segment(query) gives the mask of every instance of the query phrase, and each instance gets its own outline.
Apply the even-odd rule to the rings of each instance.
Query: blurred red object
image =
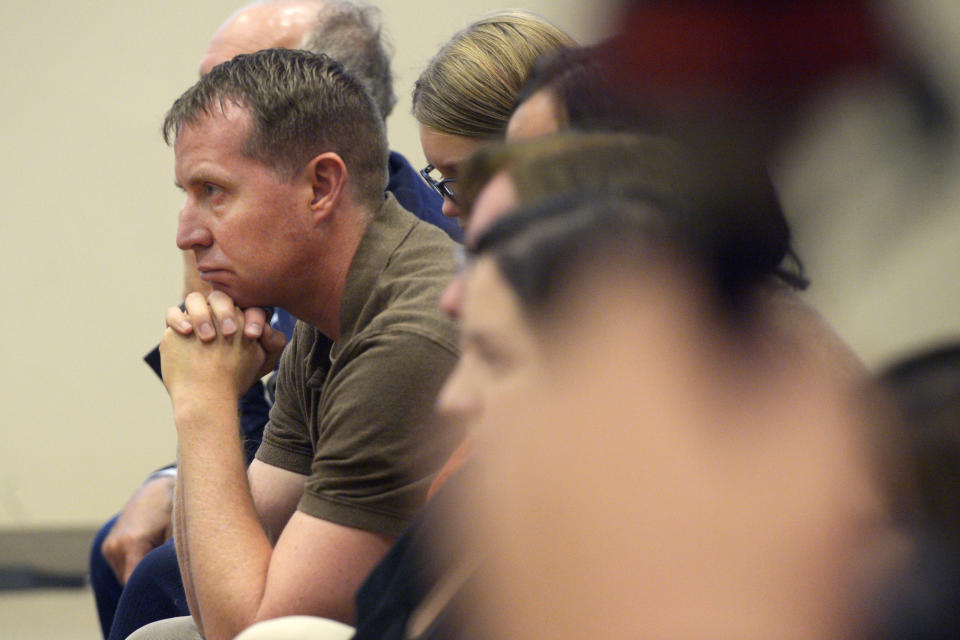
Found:
[[[786,1],[674,0],[669,2],[631,2],[626,5],[619,35],[610,44],[611,63],[629,87],[654,94],[661,90],[699,93],[720,91],[776,94],[793,93],[841,71],[883,66],[887,58],[887,50],[879,26],[866,2],[852,0]]]

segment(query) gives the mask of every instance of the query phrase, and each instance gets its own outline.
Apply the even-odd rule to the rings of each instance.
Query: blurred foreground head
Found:
[[[634,130],[668,136],[690,150],[696,181],[689,195],[725,217],[741,216],[747,226],[769,224],[771,235],[782,218],[779,202],[770,185],[766,164],[790,130],[799,107],[816,92],[832,85],[842,76],[869,73],[890,64],[890,57],[868,2],[857,0],[839,3],[822,0],[779,0],[763,2],[736,0],[635,0],[625,3],[618,36],[596,47],[564,50],[540,60],[520,95],[508,128],[508,139],[528,138],[564,128]],[[733,253],[742,249],[741,238],[732,235],[721,244]]]
[[[699,141],[705,152],[722,153],[735,168],[743,169],[768,155],[800,104],[815,92],[842,77],[885,68],[891,64],[892,52],[874,13],[874,4],[865,0],[772,0],[766,3],[749,0],[627,0],[624,4],[619,35],[604,47],[606,60],[621,95],[634,97],[648,123],[655,124],[691,141]]]
[[[886,593],[887,605],[881,611],[885,628],[884,638],[911,638],[916,639],[953,638],[960,634],[960,616],[955,597],[960,589],[960,343],[951,343],[911,355],[887,367],[878,377],[880,390],[885,395],[878,403],[882,417],[893,424],[902,455],[900,462],[902,474],[896,487],[901,489],[898,514],[911,533],[916,546],[916,553],[908,570],[901,574]]]
[[[549,136],[505,144],[494,144],[478,151],[465,166],[460,188],[464,205],[478,221],[469,225],[467,236],[468,245],[491,221],[488,203],[489,187],[496,179],[509,178],[515,194],[510,206],[528,205],[571,197],[617,196],[648,201],[660,206],[691,241],[695,240],[716,265],[710,272],[722,277],[731,291],[749,286],[768,276],[776,276],[793,287],[803,288],[807,282],[800,265],[790,251],[790,229],[768,182],[768,206],[752,215],[724,210],[714,211],[697,197],[700,182],[699,167],[689,152],[667,137],[636,132],[566,130]]]
[[[654,202],[590,198],[525,210],[499,220],[476,241],[476,261],[466,295],[469,301],[474,278],[485,274],[487,289],[501,288],[530,332],[538,371],[489,401],[480,419],[485,440],[478,450],[486,474],[461,514],[471,540],[490,558],[477,607],[488,637],[573,638],[589,633],[608,638],[664,637],[783,638],[856,637],[861,588],[872,543],[885,534],[885,504],[875,479],[859,406],[851,400],[851,381],[816,357],[788,324],[778,323],[764,298],[751,299],[749,316],[734,311],[747,297],[725,300],[721,274],[700,243]]]
[[[960,548],[960,344],[954,343],[912,355],[887,367],[879,376],[882,389],[887,393],[893,409],[902,425],[913,475],[916,479],[917,504],[913,517],[925,528],[937,531],[948,537],[953,545]]]
[[[778,209],[781,224],[750,226],[750,217],[726,218],[700,207],[689,197],[691,174],[683,152],[675,143],[657,136],[628,133],[569,131],[519,143],[491,145],[475,154],[465,167],[460,191],[472,214],[464,237],[468,249],[474,249],[489,227],[520,207],[538,207],[564,217],[572,204],[616,198],[648,207],[666,235],[685,245],[684,252],[702,262],[699,274],[711,280],[708,290],[716,294],[714,302],[748,323],[754,298],[761,297],[777,306],[776,321],[791,328],[807,349],[816,344],[824,358],[853,377],[863,373],[859,363],[811,310],[807,308],[788,290],[805,282],[801,274],[784,263],[790,233]],[[528,351],[520,338],[539,329],[537,322],[519,328],[502,316],[529,315],[532,300],[524,300],[523,314],[513,305],[500,304],[482,295],[490,268],[467,269],[450,283],[441,300],[442,308],[461,319],[464,356],[440,397],[441,409],[473,420],[483,409],[483,395],[527,359]],[[534,277],[537,256],[520,253],[499,266],[509,270],[519,294],[523,278],[535,278],[532,287],[539,290],[551,284],[541,274],[562,282],[561,270],[550,262]],[[598,230],[587,225],[579,238],[571,226],[563,238],[575,246],[587,242]],[[476,340],[477,321],[499,326],[498,335]],[[631,231],[629,227],[609,229],[617,220],[610,217],[602,228],[614,236]],[[734,236],[739,239],[735,251],[720,239]],[[502,362],[494,368],[491,355],[503,351]],[[527,224],[529,215],[502,225]],[[464,295],[468,278],[473,280],[471,295]],[[522,358],[510,350],[525,352]]]

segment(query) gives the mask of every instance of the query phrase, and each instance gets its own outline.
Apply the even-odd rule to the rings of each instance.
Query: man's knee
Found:
[[[128,636],[128,640],[203,640],[196,625],[191,616],[185,616],[156,621],[141,628]]]
[[[354,628],[340,622],[316,617],[299,615],[279,618],[258,623],[252,626],[237,636],[234,640],[347,640],[354,636]]]
[[[95,537],[91,545],[89,556],[89,575],[97,610],[98,618],[103,636],[108,637],[112,625],[117,605],[121,596],[122,586],[113,571],[102,552],[102,544],[119,516],[115,516],[102,527]]]
[[[179,586],[180,580],[179,567],[172,538],[145,555],[131,575],[126,588],[137,589],[142,584],[154,585],[158,583],[164,584],[173,580]]]
[[[123,591],[113,622],[110,638],[114,640],[125,638],[134,631],[152,622],[187,615],[189,612],[172,542],[168,542],[147,554],[135,569]]]
[[[92,576],[101,574],[105,572],[113,577],[114,574],[103,554],[102,547],[104,541],[113,527],[119,515],[116,515],[103,525],[96,535],[91,545],[89,557],[89,567]]]

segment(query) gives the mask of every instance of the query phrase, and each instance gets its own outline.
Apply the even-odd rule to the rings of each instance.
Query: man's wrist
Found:
[[[198,392],[186,394],[177,399],[173,400],[174,420],[178,434],[181,438],[188,434],[203,432],[209,435],[217,431],[217,425],[231,425],[237,421],[238,405],[238,399],[229,391],[221,390],[217,392]]]
[[[213,411],[220,405],[236,408],[239,401],[240,395],[229,382],[212,384],[196,384],[189,387],[175,390],[169,390],[175,418],[179,416],[186,417]]]

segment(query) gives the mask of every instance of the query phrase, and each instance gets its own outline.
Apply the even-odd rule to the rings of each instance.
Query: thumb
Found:
[[[286,343],[286,338],[282,332],[274,329],[268,325],[265,329],[264,333],[260,340],[261,345],[266,353],[266,358],[271,370],[275,367],[281,353]]]

